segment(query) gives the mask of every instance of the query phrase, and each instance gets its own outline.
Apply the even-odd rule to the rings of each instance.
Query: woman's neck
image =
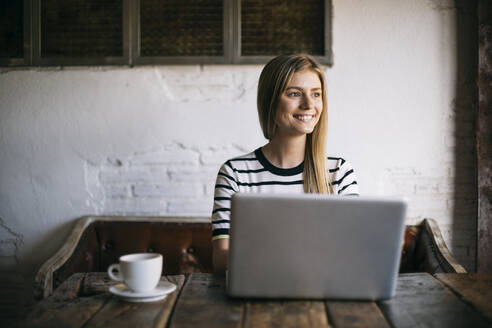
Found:
[[[263,153],[270,163],[280,168],[289,168],[296,167],[304,161],[306,139],[306,135],[287,138],[272,138],[269,143],[262,147]]]

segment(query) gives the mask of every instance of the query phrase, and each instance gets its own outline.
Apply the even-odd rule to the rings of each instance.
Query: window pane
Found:
[[[24,38],[23,0],[0,0],[0,57],[5,58],[23,58],[24,56],[23,42]]]
[[[122,25],[123,9],[123,0],[41,0],[41,57],[116,57],[123,56],[123,29]]]
[[[140,11],[141,19],[141,56],[223,56],[223,0],[141,0]]]
[[[241,56],[269,56],[283,54],[304,52],[314,55],[324,56],[324,0],[241,0]]]

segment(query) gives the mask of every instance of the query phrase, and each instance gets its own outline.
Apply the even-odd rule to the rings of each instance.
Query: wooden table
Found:
[[[184,275],[162,277],[178,285],[178,289],[163,300],[152,303],[128,303],[109,293],[108,288],[114,283],[110,281],[105,273],[77,273],[67,280],[48,298],[37,304],[22,325],[26,327],[492,327],[492,275],[472,274],[438,274],[434,276],[424,273],[399,275],[396,294],[392,300],[376,302],[308,301],[304,300],[288,301],[242,300],[228,299],[225,293],[225,277],[208,274],[191,274],[186,281]]]

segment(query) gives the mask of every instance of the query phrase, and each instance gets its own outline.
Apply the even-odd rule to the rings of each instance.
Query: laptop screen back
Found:
[[[232,206],[228,282],[228,295],[238,297],[295,298],[367,299],[373,300],[391,298],[394,294],[403,237],[406,202],[400,199],[357,197],[347,197],[313,194],[288,195],[250,194],[235,194],[232,199]]]

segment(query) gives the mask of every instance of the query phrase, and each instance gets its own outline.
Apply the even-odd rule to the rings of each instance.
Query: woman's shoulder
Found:
[[[243,166],[245,162],[246,163],[250,163],[254,161],[257,161],[256,150],[254,150],[254,151],[233,157],[229,159],[222,163],[221,168],[223,168],[230,167],[228,168],[233,169],[239,166]]]
[[[226,161],[226,163],[229,162],[235,162],[242,161],[255,160],[257,159],[256,154],[257,150],[255,150],[248,153],[241,155],[233,157]]]
[[[343,168],[349,167],[352,168],[352,166],[344,157],[336,156],[328,156],[327,159],[326,164],[326,168],[333,172],[333,170],[337,170]]]

